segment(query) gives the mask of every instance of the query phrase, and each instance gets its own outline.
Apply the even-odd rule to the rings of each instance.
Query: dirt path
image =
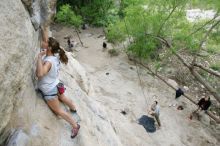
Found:
[[[179,104],[184,105],[185,109],[181,111],[176,110],[176,107],[169,107],[169,105],[174,99],[174,92],[160,81],[154,78],[145,71],[140,69],[127,60],[126,56],[122,53],[116,57],[111,57],[107,52],[102,50],[102,44],[104,40],[102,29],[91,28],[81,31],[80,36],[84,44],[84,48],[80,45],[76,34],[73,29],[57,25],[52,27],[53,35],[60,41],[62,46],[66,48],[67,46],[65,36],[70,35],[74,37],[71,39],[79,43],[74,49],[73,52],[76,56],[76,59],[84,66],[88,73],[88,77],[91,79],[95,92],[94,100],[100,102],[105,108],[111,121],[109,121],[117,134],[120,140],[124,146],[215,146],[219,141],[210,134],[210,128],[208,128],[202,123],[195,120],[190,121],[186,118],[191,110],[196,108],[185,99],[180,97]],[[162,124],[162,128],[153,133],[146,132],[142,125],[138,124],[138,120],[147,113],[146,111],[156,98],[158,100],[161,108],[161,114],[160,116]],[[136,71],[140,72],[141,82],[142,87],[141,89],[140,82]],[[122,109],[126,112],[126,115],[121,114]],[[112,45],[108,44],[108,49],[110,49]]]

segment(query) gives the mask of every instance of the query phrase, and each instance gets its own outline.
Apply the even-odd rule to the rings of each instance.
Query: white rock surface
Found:
[[[86,69],[76,60],[71,53],[67,53],[69,60],[68,65],[63,65],[60,73],[61,79],[67,87],[66,95],[76,103],[77,111],[81,118],[79,135],[74,139],[70,139],[70,125],[52,112],[44,101],[39,93],[35,91],[35,56],[38,51],[39,41],[38,31],[33,26],[30,17],[36,16],[41,24],[48,24],[53,13],[53,8],[55,0],[35,0],[34,3],[30,0],[23,0],[26,7],[32,6],[34,8],[29,8],[30,16],[20,0],[0,0],[1,17],[0,26],[0,85],[0,145],[33,146],[146,146],[150,145],[154,146],[189,145],[204,145],[205,140],[211,141],[210,145],[215,145],[219,142],[213,137],[197,122],[189,124],[185,118],[192,109],[188,108],[183,112],[179,112],[168,107],[168,104],[171,100],[173,91],[158,80],[140,70],[144,88],[141,89],[137,75],[136,68],[133,64],[133,70],[130,69],[130,65],[122,55],[115,59],[109,57],[101,51],[102,41],[101,37],[99,41],[95,32],[90,32],[89,28],[85,34],[93,33],[91,37],[86,36],[83,40],[88,48],[81,48],[79,53],[83,52],[85,54],[77,54],[82,60]],[[155,99],[156,96],[161,106],[161,119],[163,127],[155,133],[149,134],[145,130],[137,121],[142,115],[146,114],[146,110]],[[124,109],[128,114],[125,116],[119,112]],[[65,106],[61,104],[62,108],[68,110]],[[10,132],[14,128],[17,132]],[[7,143],[2,142],[8,138]],[[108,77],[105,72],[109,72]],[[41,18],[42,15],[47,17]],[[171,81],[175,84],[175,81]]]

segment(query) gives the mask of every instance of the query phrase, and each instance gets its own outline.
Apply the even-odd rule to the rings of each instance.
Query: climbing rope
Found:
[[[136,62],[135,63],[136,68],[139,81],[141,89],[143,96],[144,99],[146,104],[148,105],[148,102],[145,94],[143,85],[140,75],[139,69]]]

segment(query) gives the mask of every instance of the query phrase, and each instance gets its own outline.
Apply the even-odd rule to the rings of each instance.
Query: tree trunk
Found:
[[[211,70],[213,69],[207,68],[205,67],[200,64],[195,63],[194,66],[198,67],[211,74],[219,78],[220,78],[220,73],[217,71]]]
[[[149,71],[154,75],[164,82],[164,83],[176,91],[177,89],[167,82],[165,78],[160,75],[151,70],[150,67],[149,67],[146,65],[142,63],[137,61],[137,60],[129,58],[131,60],[145,68]],[[208,111],[204,112],[208,115],[214,120],[218,123],[220,123],[220,119],[215,116],[215,115]],[[187,98],[189,100],[196,105],[197,105],[197,101],[196,103],[191,97],[188,97],[190,96],[186,94],[182,95]]]
[[[82,42],[80,37],[79,34],[78,30],[76,28],[75,30],[76,32],[81,44],[83,47],[83,42]]]
[[[193,68],[191,69],[190,70],[190,71],[197,80],[198,81],[203,85],[205,86],[207,90],[211,93],[218,102],[220,102],[220,96],[216,91],[208,82],[204,80],[200,74]]]

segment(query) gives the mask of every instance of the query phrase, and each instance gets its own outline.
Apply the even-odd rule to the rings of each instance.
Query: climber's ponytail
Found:
[[[68,62],[68,58],[67,55],[66,55],[64,50],[61,48],[59,50],[60,61],[65,64],[69,63]]]
[[[67,55],[66,55],[64,50],[60,47],[59,42],[55,39],[51,37],[49,37],[48,46],[51,47],[51,51],[54,55],[54,53],[59,53],[60,61],[65,64],[69,63],[68,62],[68,58]]]

